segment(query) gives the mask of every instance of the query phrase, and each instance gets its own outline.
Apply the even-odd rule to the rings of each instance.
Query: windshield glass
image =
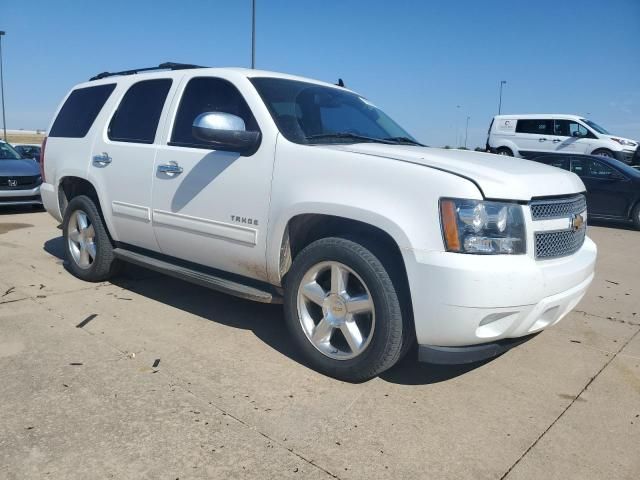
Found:
[[[597,132],[601,134],[609,135],[610,133],[605,129],[594,122],[590,120],[586,119],[581,119],[581,121],[582,121],[588,125]]]
[[[15,149],[6,143],[0,143],[0,160],[14,160],[21,159],[21,157]]]
[[[418,144],[414,138],[383,112],[366,99],[346,90],[293,80],[263,77],[250,79],[270,111],[281,133],[289,140],[300,144],[372,142]]]

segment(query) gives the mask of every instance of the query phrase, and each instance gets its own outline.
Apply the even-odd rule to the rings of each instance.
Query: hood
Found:
[[[577,175],[561,169],[522,159],[472,151],[452,150],[424,147],[367,143],[351,145],[328,145],[320,147],[387,158],[422,165],[451,173],[466,178],[475,183],[487,199],[521,200],[528,201],[535,197],[566,195],[585,191],[585,187]]]
[[[40,175],[40,170],[39,165],[36,161],[28,159],[10,160],[4,160],[0,159],[0,176],[31,176]]]

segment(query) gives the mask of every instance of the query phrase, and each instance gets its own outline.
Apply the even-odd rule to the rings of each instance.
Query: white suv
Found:
[[[526,115],[501,115],[494,117],[490,125],[487,142],[487,150],[502,155],[529,158],[548,153],[569,153],[601,155],[615,158],[628,164],[632,161],[638,142],[611,134],[593,121],[575,115],[553,114],[528,114]]]
[[[63,101],[50,128],[43,159],[45,178],[41,193],[47,210],[62,223],[69,271],[86,281],[103,281],[114,275],[122,261],[131,262],[224,292],[260,302],[282,302],[293,339],[311,365],[326,374],[352,381],[367,379],[391,367],[417,342],[421,360],[436,362],[468,362],[498,354],[525,337],[559,321],[579,302],[593,278],[597,246],[586,236],[584,186],[576,175],[548,166],[481,153],[424,148],[369,100],[340,86],[277,73],[233,68],[186,68],[179,64],[162,64],[168,71],[103,75],[75,87]]]

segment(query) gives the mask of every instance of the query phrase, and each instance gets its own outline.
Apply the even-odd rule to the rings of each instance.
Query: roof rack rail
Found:
[[[165,62],[155,67],[151,67],[128,70],[117,72],[104,72],[100,73],[89,79],[91,81],[97,80],[113,76],[138,74],[137,73],[150,71],[161,70],[179,70],[183,69],[206,68],[202,66],[190,64],[186,64],[173,62]]]

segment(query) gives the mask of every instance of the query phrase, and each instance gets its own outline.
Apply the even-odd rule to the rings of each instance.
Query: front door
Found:
[[[105,129],[98,137],[93,145],[90,175],[95,181],[101,196],[102,209],[106,212],[110,212],[112,235],[119,241],[152,250],[158,249],[151,223],[151,197],[152,179],[156,149],[154,143],[160,118],[169,92],[172,86],[172,80],[168,78],[158,78],[134,83],[124,94]]]
[[[554,150],[558,152],[575,153],[587,153],[591,142],[590,133],[585,126],[571,120],[554,120],[554,134],[551,138],[551,142]]]
[[[626,190],[627,179],[618,171],[603,163],[588,157],[584,158],[574,156],[571,162],[571,170],[579,176],[585,185],[587,193],[588,212],[593,215],[613,217],[625,217],[629,207],[628,196]]]
[[[264,138],[257,152],[247,157],[236,153],[216,150],[203,144],[192,135],[192,125],[197,116],[206,112],[226,112],[242,118],[247,130],[260,130],[253,114],[242,95],[232,83],[221,78],[196,76],[185,82],[181,98],[176,100],[172,111],[176,111],[175,120],[168,127],[168,143],[159,146],[155,164],[153,188],[153,221],[155,233],[162,253],[173,257],[245,276],[262,280],[266,279],[266,236],[274,155],[274,145]]]

